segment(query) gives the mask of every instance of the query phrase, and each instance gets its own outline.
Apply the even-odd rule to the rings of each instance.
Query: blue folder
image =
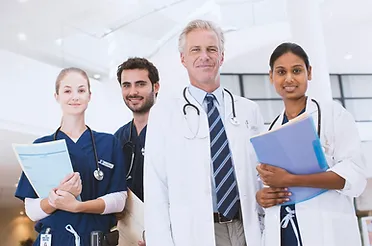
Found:
[[[298,118],[285,124],[279,128],[270,131],[264,134],[256,136],[251,138],[251,142],[255,150],[259,162],[279,167],[284,169],[293,174],[311,174],[323,172],[329,168],[318,136],[316,130],[312,116],[308,115],[303,115]],[[323,189],[306,187],[287,187],[292,194],[289,201],[281,205],[285,205],[294,204],[308,200],[323,193],[328,190]]]

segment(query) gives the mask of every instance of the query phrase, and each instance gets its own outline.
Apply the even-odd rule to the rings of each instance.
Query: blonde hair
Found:
[[[88,89],[89,93],[91,93],[90,88],[90,83],[89,78],[86,72],[83,70],[79,68],[73,67],[68,67],[70,68],[66,68],[62,69],[56,79],[55,86],[55,91],[57,95],[59,90],[61,81],[65,78],[65,76],[72,72],[78,73],[79,74],[83,76],[86,80],[88,85]]]
[[[190,22],[187,25],[183,30],[179,37],[178,45],[178,49],[181,54],[184,50],[186,42],[186,37],[188,33],[197,29],[201,29],[213,31],[216,33],[218,39],[221,52],[224,52],[224,46],[225,40],[224,35],[221,28],[214,23],[210,21],[198,19]]]

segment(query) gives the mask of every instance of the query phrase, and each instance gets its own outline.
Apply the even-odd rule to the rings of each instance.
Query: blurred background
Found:
[[[56,77],[62,68],[73,66],[86,70],[91,78],[92,88],[92,99],[87,112],[87,124],[98,131],[113,132],[132,118],[131,114],[122,101],[120,88],[116,78],[116,67],[129,57],[137,56],[146,57],[158,67],[161,80],[160,98],[169,96],[183,88],[188,82],[187,74],[180,62],[177,46],[178,36],[183,28],[190,20],[198,18],[213,20],[221,26],[226,37],[225,62],[221,69],[223,86],[235,93],[257,101],[267,124],[281,111],[282,104],[268,80],[268,61],[272,51],[280,43],[286,41],[298,42],[308,53],[313,69],[314,77],[310,84],[309,94],[322,99],[333,97],[353,114],[357,122],[368,167],[368,177],[372,176],[372,0],[366,0],[190,0],[67,0],[61,1],[39,0],[0,0],[0,7],[0,216],[0,245],[9,246],[20,245],[21,241],[35,237],[32,223],[24,214],[22,202],[13,197],[21,170],[12,150],[11,143],[30,143],[39,136],[52,133],[59,125],[61,113],[53,95]],[[356,200],[358,217],[372,215],[372,181],[363,195]]]

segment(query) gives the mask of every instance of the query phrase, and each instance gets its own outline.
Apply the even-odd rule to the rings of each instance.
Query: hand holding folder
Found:
[[[263,134],[251,138],[251,142],[255,150],[259,162],[282,168],[290,173],[300,175],[319,173],[326,171],[328,167],[312,117],[306,114],[302,114],[302,115],[281,126]],[[307,187],[288,187],[292,195],[289,202],[282,204],[284,205],[298,203],[312,198],[326,191],[323,189]]]

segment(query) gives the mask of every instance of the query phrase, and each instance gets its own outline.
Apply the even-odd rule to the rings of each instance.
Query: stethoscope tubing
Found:
[[[198,115],[200,115],[200,111],[197,106],[191,103],[188,99],[186,93],[188,87],[185,87],[183,91],[183,96],[186,102],[186,103],[183,107],[183,113],[186,117],[186,109],[187,107],[191,107],[195,109]],[[224,87],[224,91],[226,91],[229,95],[231,99],[232,114],[233,114],[232,120],[236,120],[236,116],[235,105],[234,98],[231,92],[225,88]]]
[[[317,133],[319,138],[320,138],[321,128],[321,111],[319,103],[314,99],[311,99],[312,102],[316,104],[317,109],[318,113],[317,111],[318,120],[317,124],[318,126]],[[279,114],[270,125],[269,127],[269,131],[271,130],[279,118],[280,116]]]
[[[134,160],[134,149],[132,145],[131,150],[131,158],[130,165],[128,171],[126,175],[126,180],[129,180],[130,178],[131,173],[133,168]],[[129,137],[127,141],[124,145],[127,144],[133,145],[132,140],[132,129],[134,121],[134,120],[133,118],[130,124],[130,128]]]
[[[94,172],[94,177],[99,181],[103,179],[103,172],[99,167],[99,162],[96,147],[95,141],[94,137],[93,132],[90,127],[86,125],[87,128],[90,133],[91,138],[92,142],[93,151],[95,160],[96,168],[96,169]],[[57,136],[59,131],[60,131],[61,127],[61,125],[56,131],[54,134],[53,139],[54,141],[57,140]],[[97,176],[96,174],[97,172]]]

